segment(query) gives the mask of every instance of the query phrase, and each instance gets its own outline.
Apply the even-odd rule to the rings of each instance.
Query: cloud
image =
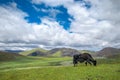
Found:
[[[0,35],[1,49],[19,49],[25,49],[29,46],[32,47],[34,43],[34,47],[49,46],[62,46],[66,45],[67,46],[75,44],[72,38],[74,38],[74,40],[79,41],[79,38],[76,37],[80,35],[70,34],[69,33],[69,32],[63,29],[63,25],[62,27],[58,22],[53,19],[49,18],[46,17],[41,19],[41,24],[29,23],[23,18],[27,16],[29,16],[28,15],[20,10],[15,6],[13,6],[13,3],[8,6],[0,6],[0,11],[1,9],[0,15],[2,15],[0,19],[0,25],[1,23],[0,30],[1,34]]]
[[[120,16],[120,9],[119,11],[120,7],[120,1],[118,0],[112,1],[114,0],[101,0],[103,1],[95,0],[89,0],[87,0],[92,2],[90,3],[94,6],[91,7],[90,14],[91,16],[99,20],[107,20],[105,21],[109,22],[108,28],[106,29],[103,28],[99,33],[100,34],[96,37],[99,37],[99,39],[103,40],[109,43],[107,44],[110,46],[119,45],[120,48],[119,41],[120,43],[120,37],[119,39],[120,31],[119,33],[120,27],[120,20],[118,16]]]
[[[32,0],[33,5],[34,4],[38,4],[45,3],[46,5],[55,6],[65,5],[73,2],[73,0],[64,0],[66,1],[60,0],[55,1],[57,0]]]
[[[65,30],[63,25],[62,27],[59,22],[57,22],[55,18],[57,13],[63,12],[52,8],[52,10],[40,9],[34,6],[34,9],[38,11],[41,10],[45,12],[47,12],[56,13],[52,15],[51,14],[52,18],[48,16],[40,18],[41,22],[40,24],[32,23],[28,23],[26,19],[25,21],[25,17],[30,15],[17,8],[17,3],[10,3],[10,5],[1,5],[0,8],[0,33],[1,31],[0,38],[0,49],[23,49],[21,50],[31,49],[36,47],[49,48],[64,47],[68,47],[80,49],[88,49],[97,50],[107,46],[116,47],[120,48],[120,37],[119,39],[120,31],[119,33],[120,27],[120,20],[118,16],[120,15],[120,10],[119,12],[120,7],[119,5],[120,1],[113,2],[112,0],[101,0],[103,1],[95,0],[84,0],[90,2],[91,6],[89,9],[82,5],[84,4],[82,3],[71,0],[64,0],[66,1],[60,0],[32,0],[33,5],[35,4],[40,5],[38,4],[44,3],[47,7],[47,5],[53,7],[64,6],[67,10],[68,14],[74,18],[72,19],[71,20],[70,30]]]
[[[45,0],[44,1],[38,0],[32,0],[33,3],[38,4],[45,3],[46,5],[53,6],[60,6],[60,5],[64,6],[67,10],[69,14],[70,15],[74,18],[71,23],[70,28],[70,32],[74,33],[75,35],[74,36],[78,35],[79,45],[82,45],[81,38],[82,37],[85,46],[85,43],[89,45],[91,45],[99,47],[108,47],[106,46],[116,47],[113,45],[117,45],[117,47],[118,47],[120,40],[120,38],[118,37],[120,34],[119,29],[120,31],[120,23],[119,25],[120,20],[118,16],[120,15],[120,10],[119,12],[120,7],[119,5],[120,1],[116,0],[117,1],[109,0],[101,0],[103,1],[95,0],[85,0],[85,1],[90,3],[91,6],[88,10],[84,5],[83,7],[83,3],[72,1],[74,0],[68,0],[64,1],[58,0],[59,1],[51,0],[53,1]],[[75,34],[76,32],[78,34]],[[75,40],[74,42],[76,42]]]
[[[101,0],[103,1],[95,0],[88,0],[91,1],[92,5],[93,5],[91,9],[93,9],[91,11],[91,15],[92,13],[94,18],[95,17],[99,19],[106,19],[112,22],[116,21],[114,22],[116,22],[120,21],[120,19],[118,17],[120,14],[120,10],[119,12],[120,7],[119,3],[120,5],[120,1],[118,0],[112,1],[114,0]]]
[[[32,29],[31,23],[30,25],[24,18],[25,16],[29,16],[27,14],[18,9],[17,9],[16,5],[17,5],[16,3],[12,3],[10,4],[8,5],[10,6],[2,5],[0,7],[0,11],[1,9],[0,13],[1,17],[0,15],[0,33],[1,31],[0,38],[0,42],[6,44],[7,47],[8,45],[8,43],[16,43],[17,46],[18,44],[19,43],[23,43],[21,42],[25,43],[23,42],[29,42],[35,39],[34,32]],[[2,47],[5,48],[5,45]]]
[[[46,14],[47,13],[49,13],[48,16],[54,18],[56,18],[57,14],[62,13],[62,12],[58,10],[51,7],[47,9],[41,8],[40,10],[40,7],[38,7],[34,5],[33,4],[33,8],[38,12],[42,12]]]

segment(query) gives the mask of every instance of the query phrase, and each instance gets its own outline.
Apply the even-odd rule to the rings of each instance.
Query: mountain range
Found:
[[[0,61],[6,61],[13,60],[23,57],[25,58],[25,56],[33,56],[48,57],[63,57],[67,56],[71,57],[75,54],[89,53],[94,57],[100,57],[113,58],[117,58],[115,57],[120,58],[120,49],[110,47],[106,47],[106,48],[101,49],[103,50],[98,51],[94,52],[96,51],[83,50],[79,50],[68,48],[56,48],[49,50],[47,50],[39,48],[34,49],[26,51],[25,51],[18,53],[14,53],[10,52],[0,51]]]
[[[120,49],[110,47],[106,47],[106,48],[101,49],[103,50],[98,51],[94,52],[96,51],[83,50],[79,50],[68,48],[55,48],[50,50],[46,50],[39,48],[28,51],[23,52],[19,53],[22,55],[31,56],[49,56],[58,57],[69,56],[73,56],[75,54],[90,53],[92,56],[97,57],[110,57],[115,56],[120,54]]]
[[[45,50],[40,48],[36,48],[38,49],[34,49],[29,51],[22,52],[20,53],[21,55],[32,56],[49,56],[56,57],[69,56],[73,56],[75,54],[79,54],[80,52],[78,50],[69,48],[56,48],[49,50]]]

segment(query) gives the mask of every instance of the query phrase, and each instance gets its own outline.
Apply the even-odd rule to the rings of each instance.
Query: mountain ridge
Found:
[[[104,57],[110,57],[118,55],[120,55],[120,49],[111,47],[108,47],[104,48],[101,50],[97,52],[96,53],[97,56]]]
[[[118,55],[120,55],[120,49],[115,48],[111,47],[107,47],[100,50],[101,51],[97,51],[95,52],[96,51],[84,50],[78,50],[70,48],[55,48],[50,50],[46,50],[41,48],[37,48],[30,50],[18,53],[21,55],[26,56],[36,56],[47,57],[51,57],[49,56],[54,57],[61,57],[70,56],[70,57],[74,55],[75,54],[89,53],[94,57],[112,57]]]

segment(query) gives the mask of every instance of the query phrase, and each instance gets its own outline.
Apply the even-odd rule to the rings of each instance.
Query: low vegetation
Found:
[[[118,80],[120,77],[119,75],[120,71],[120,59],[97,59],[98,63],[99,64],[95,67],[96,66],[89,66],[91,65],[85,66],[85,64],[80,64],[76,66],[78,67],[73,67],[72,60],[72,58],[70,57],[56,57],[58,58],[52,57],[26,57],[28,58],[23,58],[13,61],[4,62],[0,62],[0,80]]]
[[[120,78],[119,73],[120,75],[120,54],[105,57],[100,57],[96,59],[98,64],[97,64],[96,68],[95,66],[89,66],[91,65],[85,66],[85,64],[84,63],[80,64],[77,65],[77,67],[73,67],[72,61],[72,57],[69,56],[68,55],[69,51],[70,53],[69,55],[73,55],[72,53],[72,49],[68,49],[62,48],[64,49],[54,49],[50,51],[46,51],[41,49],[35,49],[30,51],[19,53],[23,55],[0,52],[0,80],[119,80]],[[50,53],[50,56],[46,56],[42,57],[38,56],[28,56],[29,53],[32,53],[36,51],[40,51],[42,53]],[[61,53],[64,53],[64,55],[67,55],[67,56],[62,56]],[[102,52],[106,52],[106,50],[102,50]],[[74,51],[77,53],[77,51],[73,50]],[[54,53],[54,54],[52,53],[53,51]]]

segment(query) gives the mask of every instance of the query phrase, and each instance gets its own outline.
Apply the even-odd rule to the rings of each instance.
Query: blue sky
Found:
[[[79,49],[99,50],[105,47],[115,47],[120,48],[120,38],[118,37],[120,34],[119,29],[120,31],[120,22],[119,24],[120,19],[118,17],[120,14],[120,10],[119,12],[120,7],[119,5],[120,1],[104,0],[101,1],[97,0],[0,0],[0,30],[1,34],[0,35],[0,49],[3,50],[7,49],[14,50],[26,50],[39,47],[49,49],[61,47],[65,47]]]
[[[62,6],[63,5],[53,7],[48,5],[45,5],[45,3],[36,4],[32,4],[30,0],[2,0],[1,3],[3,5],[8,5],[13,2],[15,2],[17,4],[17,8],[28,14],[29,15],[24,18],[30,23],[35,23],[40,24],[41,22],[40,18],[46,17],[47,16],[54,19],[62,25],[63,25],[64,29],[67,30],[69,29],[71,21],[70,22],[69,18],[72,19],[72,15],[71,17],[67,12],[67,9]],[[42,11],[42,10],[46,10],[47,11]],[[53,9],[53,13],[51,12]],[[59,12],[56,11],[58,10]],[[40,10],[37,10],[38,9]]]

